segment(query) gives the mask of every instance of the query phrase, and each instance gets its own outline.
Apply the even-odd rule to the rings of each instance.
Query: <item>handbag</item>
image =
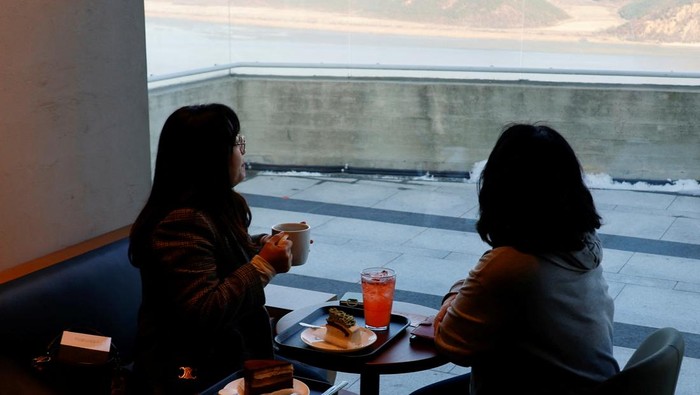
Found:
[[[97,395],[113,395],[126,393],[126,380],[128,372],[121,367],[119,356],[116,346],[110,342],[109,352],[104,357],[96,358],[85,352],[72,352],[61,345],[60,341],[65,332],[52,339],[47,347],[45,353],[32,359],[32,367],[42,381],[60,394]],[[74,333],[87,335],[104,336],[96,330],[86,329],[68,331]]]

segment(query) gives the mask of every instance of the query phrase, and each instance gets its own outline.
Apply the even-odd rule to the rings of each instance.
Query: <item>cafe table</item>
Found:
[[[234,381],[243,377],[243,370],[236,372],[222,380],[208,389],[198,394],[199,395],[215,395],[228,394],[235,391],[227,390],[226,386],[231,384]],[[309,388],[309,395],[322,395],[331,387],[328,383],[304,378],[301,379]],[[343,389],[334,393],[334,395],[358,395]]]
[[[428,307],[410,303],[394,301],[392,313],[407,317],[410,321],[410,326],[374,354],[367,359],[359,359],[350,353],[333,353],[321,360],[314,357],[314,353],[297,353],[285,355],[285,348],[278,350],[280,355],[292,358],[309,365],[330,370],[360,374],[360,395],[379,395],[380,381],[380,375],[406,373],[431,369],[449,362],[438,354],[432,344],[421,342],[410,342],[410,330],[426,317],[435,315],[438,311]],[[334,301],[306,307],[291,312],[280,318],[276,325],[276,332],[281,333],[290,328],[319,308],[326,306],[339,306],[339,301]]]

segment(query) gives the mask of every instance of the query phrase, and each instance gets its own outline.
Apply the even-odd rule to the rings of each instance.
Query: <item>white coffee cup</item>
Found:
[[[303,223],[281,223],[276,225],[272,226],[272,235],[276,234],[280,232],[285,232],[288,236],[288,240],[291,240],[293,244],[291,249],[292,255],[292,265],[297,266],[305,264],[307,259],[310,247],[310,225]]]

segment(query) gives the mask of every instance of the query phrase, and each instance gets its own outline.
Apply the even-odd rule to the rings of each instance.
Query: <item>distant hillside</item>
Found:
[[[667,10],[685,5],[693,4],[697,0],[632,0],[622,7],[619,12],[620,16],[628,20],[633,20],[647,17],[651,15],[662,13]]]
[[[674,1],[668,0],[648,0],[635,2],[621,9],[621,15],[631,21],[608,32],[624,40],[640,41],[673,42],[686,43],[700,43],[700,3],[693,1],[678,0]]]
[[[256,0],[251,5],[281,8],[298,6],[319,11],[349,13],[362,17],[399,20],[422,23],[439,23],[484,28],[511,28],[515,26],[536,27],[543,27],[550,26],[569,17],[566,13],[546,0],[529,0],[524,8],[522,0],[356,0],[349,2],[345,0],[307,0],[299,2],[283,0]]]
[[[634,41],[680,43],[700,43],[700,0],[435,0],[251,0],[243,2],[235,2],[240,9],[258,8],[275,23],[298,22],[297,15],[312,14],[308,27],[318,26],[324,29],[331,29],[339,20],[345,26],[355,25],[361,28],[374,25],[391,29],[395,21],[426,25],[429,30],[430,26],[448,27],[454,31],[471,29],[498,32],[525,28],[534,30],[555,32],[567,30],[567,34],[596,35],[600,37]],[[173,6],[196,6],[201,4],[201,0],[147,0],[147,3],[169,4]],[[208,6],[231,7],[231,0],[206,0]],[[285,10],[294,15],[290,20],[285,19]],[[602,19],[607,24],[598,29],[595,25],[600,24]],[[257,16],[250,23],[264,19]],[[606,29],[622,21],[628,22]]]

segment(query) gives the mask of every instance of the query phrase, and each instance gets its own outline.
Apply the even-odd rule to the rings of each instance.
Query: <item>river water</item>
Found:
[[[409,66],[413,68],[442,68],[443,72],[406,70],[393,74],[407,76],[461,78],[472,73],[460,73],[443,69],[464,67],[584,70],[599,74],[632,72],[671,73],[686,73],[695,78],[602,77],[593,75],[536,76],[528,73],[503,75],[499,73],[480,73],[482,78],[511,79],[539,79],[561,81],[594,82],[656,83],[700,86],[700,46],[683,46],[636,44],[596,44],[582,40],[575,42],[524,42],[512,40],[475,39],[336,32],[326,31],[248,26],[231,26],[220,23],[149,17],[146,21],[148,75],[154,77],[196,69],[242,62],[309,64],[342,64],[367,66]],[[392,73],[384,70],[362,71],[344,70],[342,75],[386,75]],[[318,75],[318,71],[306,70],[301,73]]]

